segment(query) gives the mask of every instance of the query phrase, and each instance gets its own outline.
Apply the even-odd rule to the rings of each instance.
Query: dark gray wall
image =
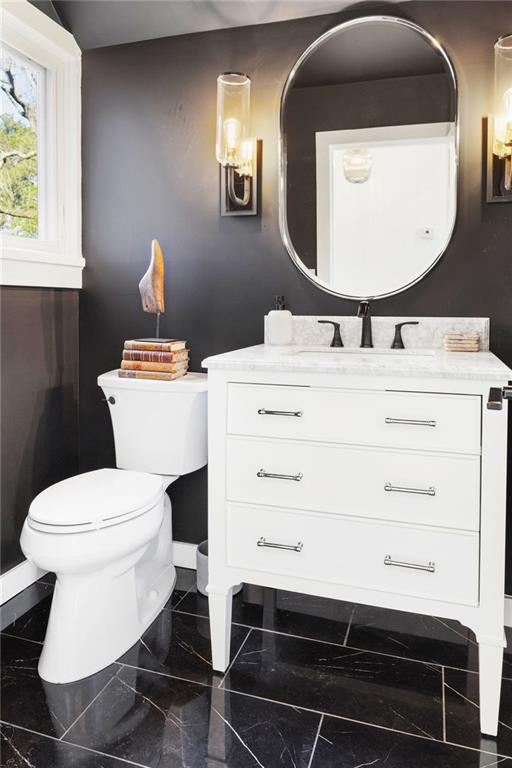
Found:
[[[78,471],[78,292],[73,290],[3,287],[0,294],[1,316],[0,392],[1,396],[1,571],[5,571],[22,561],[23,557],[18,542],[24,520],[33,497],[48,486]]]
[[[1,501],[0,572],[6,572],[24,559],[19,546],[19,536],[30,504],[35,495],[51,484],[78,472],[78,292],[73,290],[58,290],[42,288],[3,287],[0,292],[0,360],[1,454],[0,461]],[[32,3],[55,21],[60,22],[52,2],[46,0]]]
[[[313,314],[355,313],[356,305],[324,294],[298,274],[285,251],[278,232],[277,165],[278,112],[281,89],[294,60],[315,37],[346,16],[340,15],[157,40],[88,52],[84,56],[83,149],[85,290],[80,295],[81,353],[81,403],[80,440],[83,469],[114,464],[110,419],[95,383],[98,373],[118,366],[123,339],[153,332],[152,319],[141,312],[137,284],[146,267],[151,237],[159,237],[167,257],[167,309],[162,332],[190,340],[192,368],[198,371],[205,356],[262,341],[263,315],[272,306],[274,294],[284,294],[294,313]],[[492,317],[492,350],[512,364],[512,260],[511,243],[512,205],[487,205],[482,202],[482,117],[492,110],[493,46],[496,38],[511,26],[510,2],[410,2],[391,6],[392,14],[404,14],[428,30],[445,45],[457,69],[460,87],[461,143],[458,222],[448,251],[432,274],[407,292],[375,304],[373,312],[388,315],[479,315]],[[219,218],[219,172],[214,153],[216,74],[228,70],[249,72],[253,83],[253,133],[263,140],[262,216],[258,218]],[[206,472],[181,479],[172,489],[176,538],[197,542],[206,535]]]

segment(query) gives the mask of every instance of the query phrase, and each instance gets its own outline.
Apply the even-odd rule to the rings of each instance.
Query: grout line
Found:
[[[481,754],[488,754],[494,757],[509,759],[512,755],[509,756],[486,751],[467,745],[449,741],[444,742],[439,739],[388,727],[365,721],[358,720],[349,717],[328,712],[324,712],[306,707],[296,705],[282,701],[237,690],[228,688],[223,688],[224,691],[240,696],[264,701],[281,706],[321,715],[322,716],[353,723],[406,736],[440,744],[445,743],[449,746],[460,748]],[[4,720],[0,722],[35,734],[42,737],[47,738],[77,747],[98,754],[117,759],[140,768],[149,768],[139,763],[130,762],[129,760],[104,753],[94,749],[72,742],[64,740],[64,734],[60,739]],[[175,677],[170,675],[140,668],[131,667],[131,665],[118,663],[120,668],[125,667],[135,668],[148,673],[168,677]],[[213,687],[207,684],[190,681],[185,679],[185,682],[189,682],[206,687]],[[249,632],[232,663],[234,662],[249,636]]]
[[[354,605],[351,613],[344,639],[343,646],[347,646],[348,639],[351,627],[352,627],[352,623],[356,608],[356,606]]]
[[[231,624],[256,631],[265,632],[291,638],[329,645],[334,647],[341,648],[368,653],[375,655],[384,656],[410,662],[431,666],[441,667],[441,662],[430,662],[373,650],[366,648],[361,648],[353,646],[346,646],[342,643],[330,641],[302,635],[260,627],[233,621]],[[208,617],[183,611],[175,611],[184,615],[194,616],[198,618],[208,619]],[[453,667],[460,671],[469,671],[464,669]]]
[[[220,682],[216,688],[221,688],[226,678],[232,667],[239,655],[247,640],[252,633],[253,629],[251,628],[244,639],[230,664],[228,666]]]
[[[26,638],[11,634],[1,630],[0,634],[3,636],[20,641],[25,642],[29,642],[40,645],[40,646],[43,645],[43,641],[39,641],[28,638]]]
[[[120,664],[121,669],[126,667],[127,668],[136,670],[145,673],[156,675],[170,679],[174,679],[212,689],[214,687],[212,683],[208,683],[188,678],[181,677],[177,675],[136,666],[125,662],[122,663],[116,662]]]
[[[115,677],[116,677],[119,670],[116,670],[116,674],[109,678],[107,682],[94,697],[89,703],[75,719],[65,730],[63,734],[58,738],[61,742],[64,738],[78,721],[85,713],[94,703],[110,684]]]
[[[223,688],[227,692],[244,696],[291,708],[295,710],[299,709],[306,712],[323,715],[327,717],[364,726],[418,739],[432,743],[445,744],[441,739],[392,728],[374,723],[360,720],[341,715],[337,715],[330,712],[325,712],[273,699],[228,688]],[[459,743],[447,741],[447,745],[464,749],[474,752],[492,755],[496,757],[496,753]],[[511,759],[512,755],[500,754],[497,756]]]
[[[168,608],[164,608],[164,610],[170,610],[172,611],[176,609],[178,605],[180,605],[183,600],[187,597],[194,587],[194,585],[192,585],[182,596],[176,603],[172,605]]]
[[[443,735],[443,741],[446,742],[446,711],[445,688],[445,669],[443,665],[442,670],[442,713]]]
[[[0,725],[8,726],[21,731],[27,732],[40,737],[46,739],[82,750],[123,762],[131,766],[135,766],[138,768],[151,768],[149,766],[131,761],[125,758],[120,757],[91,748],[83,745],[68,741],[62,741],[57,737],[34,730],[20,725],[14,724],[4,720],[0,720]]]
[[[366,653],[377,656],[383,656],[407,662],[418,664],[429,667],[442,667],[441,663],[425,661],[372,650],[349,645],[344,645],[330,641],[322,640],[284,632],[257,627],[250,627],[256,631],[260,631],[301,640],[328,645],[339,648],[356,651],[362,653]],[[249,625],[238,625],[240,626],[249,627]],[[458,671],[468,671],[462,669]]]
[[[409,662],[421,664],[432,667],[444,667],[448,669],[474,674],[478,674],[478,670],[472,670],[467,668],[454,666],[433,661],[429,661],[418,659],[408,656],[402,656],[375,650],[348,645],[341,643],[277,630],[260,627],[240,622],[232,621],[232,625],[234,625],[257,631],[266,632],[292,638],[325,644],[337,647],[344,647],[351,650],[360,651],[379,656],[383,656]],[[209,616],[205,616],[198,613],[193,613],[189,611],[178,610],[174,607],[166,610],[171,610],[183,615],[187,615],[202,619],[209,620]],[[512,676],[507,678],[504,674],[502,680],[512,680]],[[435,640],[435,642],[442,643],[442,640]]]
[[[307,768],[311,768],[319,737],[324,718],[324,714],[322,714],[320,718],[317,730],[310,757]]]

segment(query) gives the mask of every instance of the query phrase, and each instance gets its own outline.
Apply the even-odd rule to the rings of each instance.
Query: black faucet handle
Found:
[[[395,333],[392,345],[391,346],[392,349],[405,349],[401,332],[403,327],[409,325],[419,325],[419,321],[405,321],[395,325]]]
[[[370,315],[370,306],[368,301],[364,300],[359,303],[359,304],[357,312],[357,317],[369,317]]]
[[[334,329],[333,337],[330,346],[333,347],[343,347],[343,344],[341,336],[340,327],[340,323],[334,321],[324,320],[318,320],[317,322],[321,324],[331,324]]]

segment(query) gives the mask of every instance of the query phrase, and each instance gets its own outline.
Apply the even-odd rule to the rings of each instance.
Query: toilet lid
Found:
[[[99,528],[104,521],[110,520],[112,525],[114,518],[124,518],[153,507],[163,492],[162,480],[159,476],[146,473],[106,468],[75,476],[52,485],[37,496],[30,506],[28,515],[31,520],[45,525],[60,526],[91,525]]]

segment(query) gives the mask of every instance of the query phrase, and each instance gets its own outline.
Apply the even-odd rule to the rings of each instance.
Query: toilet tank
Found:
[[[207,462],[207,374],[189,373],[180,379],[169,381],[119,378],[117,369],[98,376],[98,383],[105,395],[111,416],[115,443],[116,463],[118,468],[165,475],[184,475],[203,467]]]

